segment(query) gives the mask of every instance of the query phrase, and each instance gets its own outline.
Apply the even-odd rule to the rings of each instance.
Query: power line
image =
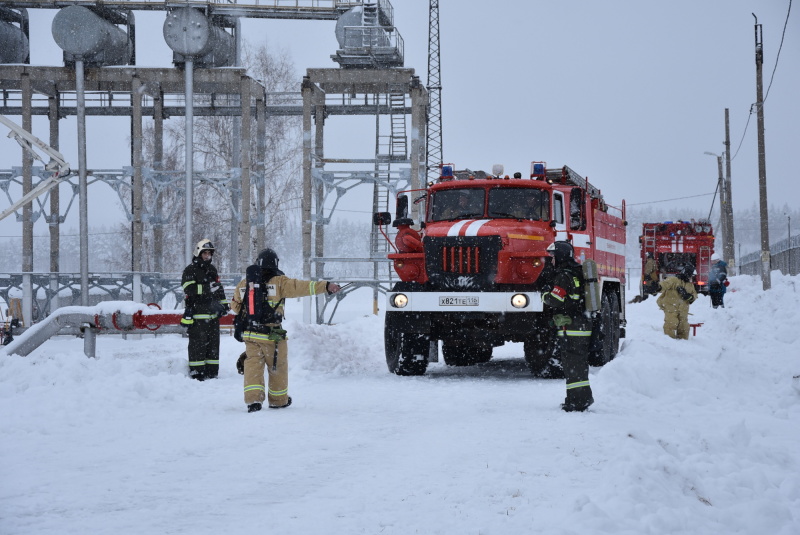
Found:
[[[692,198],[702,197],[716,194],[716,192],[711,192],[713,193],[708,193],[689,196],[661,200],[645,202],[637,203],[626,203],[626,206],[633,206],[651,204],[667,202]]]
[[[762,103],[765,103],[768,97],[771,86],[776,72],[781,51],[785,36],[786,29],[788,24],[789,16],[791,9],[792,0],[789,0],[789,5],[780,43],[778,51],[776,57],[776,61],[767,91]]]

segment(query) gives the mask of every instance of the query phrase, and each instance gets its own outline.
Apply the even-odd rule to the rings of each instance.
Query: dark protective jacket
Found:
[[[181,324],[190,325],[199,320],[214,320],[225,314],[229,308],[227,300],[216,269],[210,262],[203,262],[201,258],[194,257],[192,263],[184,269],[182,276],[182,286],[185,294],[186,306],[185,312]]]
[[[586,312],[585,301],[585,284],[581,265],[571,259],[562,265],[556,266],[553,275],[552,289],[544,293],[542,297],[544,303],[553,309],[554,315],[567,315],[571,321],[566,327],[567,335],[572,336],[571,331],[580,331],[582,335],[592,330],[592,323]]]
[[[727,279],[727,263],[721,259],[712,264],[709,273],[709,289],[711,292],[726,293],[726,288],[724,284]]]

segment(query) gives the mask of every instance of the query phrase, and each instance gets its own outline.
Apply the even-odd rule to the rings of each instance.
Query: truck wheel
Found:
[[[427,357],[430,344],[428,335],[402,332],[398,327],[396,319],[392,313],[387,313],[385,321],[385,336],[384,334],[386,360],[389,371],[398,375],[405,376],[423,375],[426,371],[428,363]]]
[[[616,295],[612,294],[609,294],[609,300],[611,307],[611,322],[609,350],[609,361],[614,359],[619,351],[620,329],[620,305]]]
[[[524,358],[531,372],[535,377],[550,378],[564,378],[561,360],[557,355],[557,348],[555,336],[543,335],[535,339],[524,342]]]
[[[602,297],[600,314],[592,329],[598,331],[593,333],[592,341],[588,361],[591,366],[602,366],[614,358],[618,352],[620,315],[619,305],[615,296],[605,292]]]
[[[442,353],[445,364],[451,366],[468,366],[480,363],[488,362],[492,356],[492,347],[484,345],[473,346],[475,345],[451,344],[443,343],[442,348]]]

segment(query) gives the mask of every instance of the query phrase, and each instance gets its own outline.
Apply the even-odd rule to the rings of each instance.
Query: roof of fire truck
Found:
[[[713,227],[710,221],[704,220],[697,221],[693,219],[689,221],[676,220],[678,221],[668,221],[653,223],[643,223],[643,232],[649,231],[654,232],[659,235],[671,235],[680,234],[684,235],[688,234],[705,235],[713,236]]]
[[[588,182],[589,181],[567,166],[556,168],[547,168],[545,162],[533,161],[531,165],[531,171],[528,178],[522,178],[521,173],[516,173],[513,178],[503,174],[503,165],[495,165],[491,174],[484,171],[473,171],[468,169],[460,170],[455,170],[453,164],[442,164],[440,176],[437,183],[466,180],[542,180],[552,185],[565,185],[581,187],[587,191],[592,198],[604,200],[600,190]]]

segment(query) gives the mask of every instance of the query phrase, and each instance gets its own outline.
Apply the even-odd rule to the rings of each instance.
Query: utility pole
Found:
[[[725,246],[730,231],[727,225],[727,219],[725,213],[726,194],[725,189],[725,182],[723,176],[723,172],[722,155],[715,155],[717,160],[718,172],[718,187],[720,191],[720,217],[723,237],[722,241],[723,247],[723,255],[727,262],[727,256],[725,253]]]
[[[724,191],[725,195],[723,202],[724,211],[723,216],[726,220],[727,232],[724,237],[723,252],[724,261],[729,265],[729,272],[732,276],[736,274],[736,269],[734,247],[735,239],[732,204],[731,177],[730,131],[729,122],[729,109],[725,108],[725,144],[726,174]]]
[[[768,215],[765,161],[764,113],[762,70],[763,62],[763,40],[762,25],[757,23],[757,18],[753,12],[755,20],[755,49],[757,88],[757,100],[756,104],[757,116],[758,144],[759,188],[759,196],[761,227],[761,240],[762,286],[765,291],[771,288],[771,284]]]

